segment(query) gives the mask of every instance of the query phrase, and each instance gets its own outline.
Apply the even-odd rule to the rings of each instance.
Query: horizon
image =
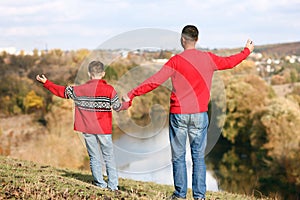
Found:
[[[31,50],[19,49],[15,48],[17,47],[9,46],[11,47],[0,47],[0,54],[4,52],[14,55],[18,55],[22,52],[26,55],[33,55],[34,50],[38,50],[38,52],[55,50],[57,49],[61,50],[65,52],[72,51],[78,51],[84,49],[91,51],[98,50],[106,50],[121,51],[119,50],[131,51],[130,49],[126,48],[107,49],[97,49],[99,48],[91,49],[86,48],[70,49],[62,49],[58,48],[46,49],[39,49],[35,48]],[[296,41],[294,42],[275,43],[269,44],[265,44],[257,45],[254,47],[258,48],[266,46],[281,45],[285,45],[297,43],[300,43],[300,41]],[[218,48],[204,48],[197,46],[197,49],[219,50],[224,50],[228,49],[229,50],[238,48],[242,48],[242,46],[238,47],[233,47],[229,48],[224,47]],[[161,49],[164,50],[171,51],[179,49]]]

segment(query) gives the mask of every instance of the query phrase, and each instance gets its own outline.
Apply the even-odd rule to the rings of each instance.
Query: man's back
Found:
[[[213,73],[216,69],[216,67],[210,56],[205,52],[200,51],[195,49],[189,49],[191,50],[186,50],[170,59],[170,60],[166,65],[174,69],[174,73],[171,77],[173,88],[171,96],[170,107],[170,113],[182,113],[187,114],[207,111],[207,105],[209,100],[211,84]]]
[[[244,48],[244,50],[237,54],[227,57],[221,57],[209,52],[202,52],[194,48],[192,49],[188,49],[179,54],[172,57],[157,73],[150,77],[133,90],[129,92],[127,96],[131,99],[135,97],[146,93],[154,89],[171,77],[173,87],[170,99],[170,113],[179,114],[188,114],[206,112],[208,109],[208,104],[210,97],[210,90],[212,82],[212,78],[214,70],[222,70],[232,68],[246,58],[250,53],[249,48]]]

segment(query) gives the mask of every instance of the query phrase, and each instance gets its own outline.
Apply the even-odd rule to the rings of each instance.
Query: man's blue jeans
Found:
[[[169,134],[172,153],[173,177],[175,190],[174,195],[181,198],[186,198],[187,188],[187,181],[186,156],[186,145],[187,137],[189,138],[192,160],[193,164],[192,177],[192,189],[194,198],[205,198],[206,188],[206,174],[205,155],[205,151],[207,140],[208,116],[206,112],[201,113],[191,114],[174,114],[170,113],[169,124]]]
[[[111,134],[89,134],[83,133],[86,145],[90,160],[90,166],[93,178],[94,178],[95,185],[101,187],[101,188],[105,188],[107,187],[112,190],[117,190],[118,188],[118,177],[117,172],[114,155],[113,149],[112,136]],[[101,156],[101,152],[103,157],[106,168],[106,170],[108,178],[108,183],[107,183],[103,180],[102,169]]]

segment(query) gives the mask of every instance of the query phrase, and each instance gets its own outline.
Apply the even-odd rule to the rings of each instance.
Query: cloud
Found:
[[[155,0],[149,1],[143,0],[139,1],[129,0],[105,0],[99,1],[91,0],[87,1],[79,0],[67,0],[63,1],[57,0],[21,0],[17,1],[0,1],[0,27],[1,37],[5,37],[9,40],[16,40],[18,45],[22,45],[24,37],[30,38],[39,37],[43,40],[54,42],[59,40],[59,38],[63,38],[64,44],[59,43],[56,45],[72,46],[73,41],[67,38],[76,38],[78,43],[84,47],[92,42],[87,43],[88,39],[92,40],[96,39],[99,42],[124,32],[142,28],[159,28],[179,32],[185,24],[194,24],[199,28],[203,44],[208,46],[218,47],[217,43],[228,46],[237,46],[241,41],[234,41],[247,35],[269,42],[274,41],[295,40],[299,40],[300,24],[299,0],[257,0],[249,1],[227,0],[214,1],[212,0],[203,1],[193,0],[169,0],[163,1]],[[270,35],[269,39],[265,35]]]
[[[3,30],[0,29],[1,31],[2,36],[6,37],[11,36],[9,37],[18,36],[24,37],[33,36],[43,36],[48,35],[48,31],[43,27],[39,26],[26,27],[22,26],[15,26],[17,27],[7,28]]]
[[[12,1],[14,2],[10,4],[2,5],[0,8],[0,16],[5,16],[9,17],[18,16],[33,15],[40,14],[46,11],[53,10],[55,10],[61,7],[63,4],[58,2],[58,1],[31,4],[17,4],[15,3],[19,1]]]

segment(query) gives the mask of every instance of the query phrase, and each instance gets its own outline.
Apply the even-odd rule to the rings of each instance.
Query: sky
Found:
[[[118,35],[131,31],[148,28],[161,29],[175,32],[179,34],[184,26],[188,24],[196,25],[200,32],[198,46],[205,48],[229,48],[242,47],[248,38],[252,39],[256,45],[280,43],[300,41],[300,0],[208,0],[204,1],[196,0],[87,0],[20,0],[16,1],[0,0],[0,48],[14,47],[18,50],[49,49],[59,48],[65,50],[74,50],[84,48],[93,49]]]

